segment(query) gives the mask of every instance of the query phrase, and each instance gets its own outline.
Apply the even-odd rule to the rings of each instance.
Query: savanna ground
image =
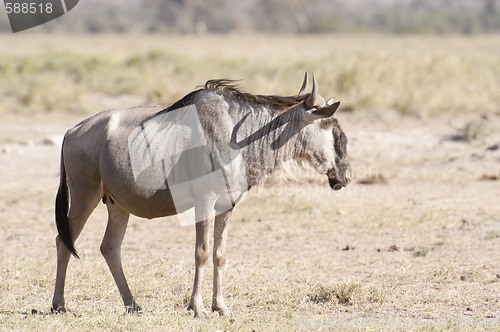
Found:
[[[0,327],[5,330],[310,330],[336,328],[384,330],[389,326],[402,330],[500,329],[500,56],[500,37],[479,37],[283,36],[217,36],[188,37],[8,35],[0,37]],[[98,249],[106,224],[106,208],[100,204],[76,243],[82,259],[70,261],[66,290],[67,314],[49,314],[55,276],[55,231],[53,204],[58,185],[60,148],[57,138],[84,117],[107,108],[152,103],[170,103],[213,77],[243,78],[242,87],[253,93],[290,95],[298,92],[304,69],[317,74],[322,96],[336,96],[343,102],[337,116],[350,141],[348,146],[353,172],[353,184],[336,193],[330,190],[325,179],[308,169],[294,167],[292,180],[277,176],[262,187],[252,189],[246,199],[235,210],[228,238],[228,258],[224,276],[225,294],[231,316],[194,320],[186,309],[192,287],[194,264],[194,227],[181,228],[173,217],[153,220],[131,218],[122,251],[125,271],[135,297],[144,310],[143,314],[126,314],[112,277]],[[211,264],[204,278],[204,300],[207,308],[211,300]]]

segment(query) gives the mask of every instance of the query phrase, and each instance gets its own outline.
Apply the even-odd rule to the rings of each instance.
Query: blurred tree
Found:
[[[481,12],[480,16],[482,23],[483,28],[488,32],[500,31],[500,11],[499,6],[496,0],[485,0],[484,6]]]

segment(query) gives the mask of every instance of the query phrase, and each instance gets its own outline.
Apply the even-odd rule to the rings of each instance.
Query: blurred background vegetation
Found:
[[[498,112],[500,103],[500,2],[495,0],[192,0],[83,0],[67,14],[44,25],[16,34],[11,33],[6,14],[0,13],[0,65],[0,114],[27,114],[53,112],[95,113],[105,108],[151,104],[170,104],[208,79],[217,78],[244,79],[242,86],[246,91],[262,94],[294,94],[298,90],[304,70],[317,72],[322,92],[328,97],[335,95],[342,100],[343,109],[375,112],[393,110],[401,114],[430,115],[465,112]]]
[[[78,3],[77,15],[73,12],[70,19],[60,19],[45,25],[41,29],[50,31],[83,32],[99,33],[106,32],[166,32],[189,33],[267,32],[298,33],[357,32],[465,34],[491,33],[500,31],[500,2],[496,0],[244,0],[126,0],[83,0]],[[0,31],[10,31],[6,15],[0,15]]]

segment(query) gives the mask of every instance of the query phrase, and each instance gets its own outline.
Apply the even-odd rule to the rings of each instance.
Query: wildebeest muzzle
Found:
[[[334,190],[339,190],[348,185],[351,181],[351,170],[349,162],[344,159],[336,162],[336,167],[328,172],[329,186]]]

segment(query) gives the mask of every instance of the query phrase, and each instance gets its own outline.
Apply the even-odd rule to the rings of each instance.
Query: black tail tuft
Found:
[[[55,204],[55,212],[56,224],[59,236],[64,245],[67,247],[71,254],[77,258],[79,257],[74,246],[73,240],[71,237],[70,226],[68,217],[69,199],[69,194],[66,177],[66,172],[64,164],[62,152],[61,153],[61,164],[60,185],[57,194]]]

